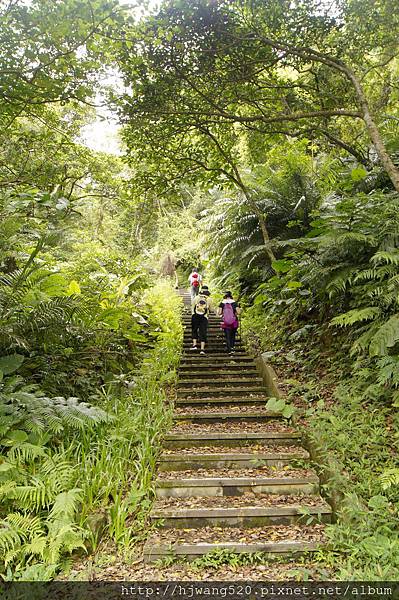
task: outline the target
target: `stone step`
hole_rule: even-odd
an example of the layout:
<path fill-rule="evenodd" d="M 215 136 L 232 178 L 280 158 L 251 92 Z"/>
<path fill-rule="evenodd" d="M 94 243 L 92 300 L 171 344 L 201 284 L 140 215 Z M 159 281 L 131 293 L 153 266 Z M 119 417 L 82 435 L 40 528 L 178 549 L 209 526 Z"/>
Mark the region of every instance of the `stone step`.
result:
<path fill-rule="evenodd" d="M 162 527 L 167 528 L 237 527 L 249 528 L 276 525 L 286 525 L 302 523 L 311 519 L 313 523 L 331 523 L 331 507 L 320 500 L 316 505 L 297 499 L 298 504 L 263 505 L 260 497 L 251 499 L 251 506 L 241 506 L 242 497 L 238 499 L 233 497 L 229 498 L 229 507 L 224 506 L 225 500 L 217 497 L 203 498 L 209 506 L 190 508 L 181 505 L 188 501 L 175 499 L 175 506 L 169 507 L 170 502 L 173 506 L 174 499 L 158 500 L 150 514 L 150 520 L 155 521 L 162 519 Z M 223 500 L 223 506 L 217 506 Z"/>
<path fill-rule="evenodd" d="M 213 340 L 209 340 L 205 344 L 205 352 L 210 352 L 210 351 L 214 354 L 224 355 L 226 357 L 230 356 L 230 351 L 228 354 L 226 345 L 224 341 Z M 192 342 L 183 343 L 182 356 L 192 355 L 196 356 L 200 349 L 200 344 L 201 343 L 197 342 L 197 350 L 193 350 Z M 242 355 L 246 355 L 246 351 L 244 347 L 236 344 L 234 354 L 231 356 L 237 356 L 242 357 Z"/>
<path fill-rule="evenodd" d="M 210 358 L 205 358 L 194 351 L 191 351 L 190 354 L 186 353 L 185 355 L 181 357 L 180 365 L 199 364 L 221 365 L 225 366 L 225 364 L 229 368 L 233 365 L 249 364 L 252 365 L 254 364 L 254 359 L 247 354 L 241 354 L 238 356 L 234 354 L 232 355 L 226 353 L 226 352 L 214 355 Z"/>
<path fill-rule="evenodd" d="M 237 554 L 256 554 L 260 553 L 274 555 L 287 555 L 287 559 L 292 557 L 311 552 L 315 552 L 321 549 L 322 545 L 318 542 L 296 540 L 277 542 L 267 541 L 263 542 L 259 541 L 248 544 L 236 542 L 236 543 L 227 540 L 212 544 L 213 543 L 177 544 L 156 544 L 151 536 L 144 546 L 143 555 L 144 564 L 151 564 L 167 558 L 183 559 L 186 561 L 192 561 L 202 556 L 204 556 L 217 550 L 225 550 Z"/>
<path fill-rule="evenodd" d="M 214 371 L 217 377 L 219 372 L 225 372 L 241 374 L 246 372 L 257 373 L 257 371 L 254 363 L 245 359 L 240 359 L 229 362 L 226 355 L 227 360 L 221 361 L 216 361 L 212 362 L 213 357 L 201 356 L 197 357 L 202 360 L 195 359 L 187 361 L 185 360 L 180 363 L 179 370 L 179 374 L 183 375 L 188 372 L 195 371 L 205 372 L 210 371 Z"/>
<path fill-rule="evenodd" d="M 224 332 L 219 325 L 208 324 L 208 328 L 207 329 L 208 333 L 211 333 L 219 336 L 223 338 L 225 337 Z M 192 331 L 191 324 L 189 325 L 183 326 L 183 332 L 185 337 L 191 337 Z M 238 336 L 236 336 L 236 339 L 238 339 Z"/>
<path fill-rule="evenodd" d="M 211 348 L 205 347 L 205 354 L 200 354 L 200 349 L 194 351 L 187 349 L 182 355 L 182 359 L 186 360 L 190 360 L 193 355 L 198 357 L 199 360 L 204 362 L 208 361 L 212 361 L 216 358 L 224 358 L 225 361 L 231 356 L 235 358 L 239 361 L 242 357 L 249 356 L 242 350 L 236 351 L 234 355 L 230 355 L 225 348 Z"/>
<path fill-rule="evenodd" d="M 191 311 L 188 307 L 182 315 L 184 333 L 174 418 L 175 428 L 165 436 L 163 452 L 160 459 L 156 484 L 156 501 L 150 515 L 152 522 L 161 522 L 161 529 L 150 537 L 144 548 L 144 561 L 151 562 L 170 556 L 195 558 L 218 548 L 224 548 L 236 552 L 261 552 L 293 555 L 318 549 L 323 541 L 323 522 L 331 522 L 331 509 L 319 496 L 319 479 L 313 471 L 302 466 L 309 460 L 309 453 L 301 447 L 301 435 L 286 425 L 282 417 L 265 409 L 267 394 L 252 358 L 237 338 L 235 355 L 226 354 L 224 334 L 220 327 L 220 317 L 210 315 L 205 356 L 192 349 Z M 190 295 L 184 292 L 184 302 L 190 306 Z"/>
<path fill-rule="evenodd" d="M 221 345 L 225 345 L 225 337 L 217 333 L 208 330 L 207 339 L 207 344 L 215 344 L 217 343 Z M 190 332 L 190 335 L 184 335 L 183 340 L 183 346 L 187 345 L 191 346 L 193 339 Z M 236 348 L 245 346 L 241 343 L 239 339 L 236 339 L 235 344 Z M 197 341 L 198 344 L 198 338 Z"/>
<path fill-rule="evenodd" d="M 324 541 L 322 525 L 312 527 L 300 526 L 284 526 L 241 530 L 237 528 L 227 528 L 222 533 L 220 528 L 192 529 L 167 529 L 154 533 L 147 541 L 144 548 L 144 562 L 151 563 L 170 556 L 192 560 L 216 550 L 226 550 L 236 553 L 256 553 L 260 552 L 275 555 L 285 554 L 291 557 L 306 552 L 318 551 L 322 546 Z"/>
<path fill-rule="evenodd" d="M 226 496 L 230 497 L 250 493 L 254 495 L 262 493 L 283 495 L 295 495 L 302 494 L 311 495 L 319 493 L 319 480 L 316 474 L 304 476 L 270 476 L 259 476 L 251 477 L 245 476 L 245 470 L 242 477 L 230 477 L 222 476 L 218 477 L 198 476 L 198 470 L 184 472 L 184 478 L 156 479 L 156 498 L 177 497 L 185 498 L 196 497 L 219 497 Z M 188 478 L 188 473 L 193 475 Z"/>
<path fill-rule="evenodd" d="M 252 396 L 231 396 L 233 395 L 224 396 L 219 394 L 218 395 L 203 397 L 194 396 L 178 398 L 174 401 L 175 406 L 200 406 L 206 409 L 217 405 L 222 406 L 243 406 L 259 404 L 261 407 L 266 405 L 268 398 L 266 395 Z"/>
<path fill-rule="evenodd" d="M 208 339 L 207 337 L 206 347 L 215 346 L 213 347 L 219 346 L 225 348 L 226 344 L 224 338 L 213 336 L 208 334 Z M 183 340 L 183 350 L 188 349 L 192 347 L 192 340 L 191 336 L 188 338 Z M 244 349 L 244 345 L 237 342 L 235 345 L 236 352 L 239 348 L 242 352 Z M 197 338 L 197 347 L 200 343 Z"/>
<path fill-rule="evenodd" d="M 209 384 L 209 380 L 211 380 L 213 384 L 221 380 L 235 385 L 244 378 L 247 381 L 259 380 L 261 384 L 263 381 L 256 370 L 250 371 L 243 370 L 237 371 L 233 371 L 230 373 L 224 372 L 219 378 L 219 373 L 216 371 L 206 371 L 208 370 L 201 371 L 196 368 L 196 370 L 188 370 L 185 372 L 179 374 L 180 385 L 188 385 L 195 381 L 196 382 L 201 385 L 205 384 Z"/>
<path fill-rule="evenodd" d="M 218 371 L 206 370 L 207 369 L 202 370 L 198 367 L 191 369 L 187 369 L 183 372 L 179 372 L 179 377 L 180 385 L 185 385 L 189 384 L 193 381 L 198 381 L 201 385 L 208 384 L 210 380 L 214 383 L 220 380 L 228 381 L 233 383 L 244 378 L 252 381 L 259 378 L 262 383 L 263 379 L 259 377 L 259 373 L 255 370 L 239 369 L 241 370 L 233 370 L 229 373 L 222 370 L 220 376 Z"/>
<path fill-rule="evenodd" d="M 261 422 L 269 420 L 282 419 L 281 415 L 279 414 L 264 410 L 256 410 L 245 412 L 227 410 L 219 411 L 206 410 L 205 409 L 198 412 L 175 412 L 173 416 L 174 421 L 178 422 L 180 421 L 191 422 L 195 424 L 225 422 L 227 421 L 238 422 L 252 421 Z"/>
<path fill-rule="evenodd" d="M 275 431 L 260 433 L 247 433 L 245 431 L 238 433 L 170 433 L 165 436 L 163 445 L 167 448 L 180 448 L 208 446 L 230 446 L 239 447 L 251 441 L 261 444 L 270 445 L 299 445 L 301 440 L 301 436 L 298 432 L 290 433 Z"/>
<path fill-rule="evenodd" d="M 225 340 L 225 337 L 223 333 L 220 329 L 221 328 L 216 329 L 216 328 L 209 327 L 207 331 L 208 335 L 208 338 L 213 339 L 219 339 L 223 341 Z M 192 336 L 191 327 L 190 330 L 186 329 L 183 334 L 183 337 L 184 341 L 190 341 L 192 340 Z M 236 342 L 238 342 L 240 338 L 236 337 Z"/>
<path fill-rule="evenodd" d="M 219 361 L 212 363 L 209 357 L 204 357 L 202 355 L 203 361 L 191 361 L 188 363 L 181 363 L 179 367 L 179 375 L 185 377 L 192 372 L 197 372 L 203 374 L 214 373 L 215 377 L 219 377 L 219 373 L 225 376 L 229 376 L 233 374 L 239 376 L 244 376 L 253 374 L 258 375 L 258 372 L 254 364 L 247 361 L 233 362 L 232 363 Z"/>
<path fill-rule="evenodd" d="M 225 337 L 223 333 L 219 330 L 216 330 L 208 328 L 207 332 L 208 334 L 208 341 L 219 341 L 224 343 L 225 341 Z M 183 335 L 183 342 L 188 343 L 192 341 L 192 337 L 191 330 L 189 331 L 186 330 Z M 237 345 L 239 343 L 239 339 L 237 338 L 236 337 L 236 341 Z"/>
<path fill-rule="evenodd" d="M 222 330 L 219 328 L 207 327 L 208 341 L 215 340 L 225 341 L 225 336 Z M 183 342 L 192 342 L 192 331 L 190 326 L 189 330 L 188 328 L 183 331 Z M 236 336 L 236 343 L 240 342 L 240 337 Z"/>
<path fill-rule="evenodd" d="M 216 343 L 208 342 L 205 346 L 205 353 L 210 354 L 227 355 L 226 347 L 224 343 L 220 342 Z M 184 355 L 190 354 L 200 353 L 200 347 L 198 343 L 197 350 L 191 350 L 192 347 L 190 342 L 190 344 L 184 344 L 183 349 Z M 239 346 L 235 348 L 235 355 L 245 354 L 245 349 Z"/>
<path fill-rule="evenodd" d="M 188 350 L 184 355 L 183 353 L 181 360 L 181 364 L 198 363 L 215 363 L 223 363 L 227 365 L 234 364 L 253 363 L 253 358 L 245 353 L 236 353 L 233 355 L 227 354 L 227 352 L 220 352 L 208 353 L 204 356 L 199 354 L 199 351 L 192 351 Z"/>
<path fill-rule="evenodd" d="M 213 331 L 215 330 L 208 329 L 207 333 L 208 343 L 212 342 L 216 342 L 225 343 L 225 336 L 218 331 Z M 183 336 L 183 342 L 184 344 L 188 344 L 192 342 L 192 336 L 191 331 L 189 332 L 186 331 Z M 236 345 L 242 345 L 244 344 L 240 343 L 240 339 L 236 337 Z"/>
<path fill-rule="evenodd" d="M 224 332 L 220 326 L 220 319 L 216 321 L 208 321 L 208 330 L 216 331 L 224 336 Z M 184 321 L 183 324 L 183 328 L 184 332 L 188 332 L 191 333 L 192 324 L 191 323 L 191 317 L 188 321 Z"/>
<path fill-rule="evenodd" d="M 208 332 L 211 331 L 216 333 L 224 338 L 225 335 L 223 330 L 220 325 L 220 320 L 216 321 L 218 322 L 208 322 L 208 326 L 207 328 Z M 192 327 L 191 320 L 187 323 L 183 323 L 183 331 L 185 335 L 191 335 L 192 331 Z M 237 331 L 235 336 L 239 337 Z"/>
<path fill-rule="evenodd" d="M 192 452 L 170 453 L 163 452 L 160 458 L 159 465 L 159 471 L 175 471 L 214 468 L 220 469 L 237 468 L 260 466 L 265 465 L 269 466 L 282 467 L 289 465 L 294 460 L 301 460 L 309 458 L 308 454 L 305 450 L 295 448 L 296 451 L 286 452 L 280 451 L 232 452 L 220 452 L 214 451 L 211 453 L 196 453 Z"/>
<path fill-rule="evenodd" d="M 221 317 L 219 317 L 214 314 L 210 314 L 208 317 L 208 323 L 213 323 L 219 325 L 220 325 L 221 321 Z M 182 320 L 183 325 L 187 324 L 191 326 L 191 319 L 192 315 L 190 310 L 190 312 L 183 315 Z"/>
<path fill-rule="evenodd" d="M 219 388 L 217 385 L 213 386 L 193 388 L 189 387 L 181 387 L 177 389 L 177 398 L 200 397 L 204 398 L 220 396 L 227 397 L 233 397 L 237 396 L 242 397 L 248 396 L 250 398 L 250 394 L 259 395 L 264 394 L 266 399 L 266 391 L 264 387 L 255 383 L 254 385 L 247 384 L 244 386 L 235 386 L 231 385 Z"/>
<path fill-rule="evenodd" d="M 217 378 L 246 377 L 257 376 L 258 372 L 255 365 L 235 365 L 229 370 L 224 366 L 220 365 L 205 367 L 198 365 L 193 366 L 189 365 L 188 366 L 179 367 L 179 375 L 180 381 L 190 378 L 203 378 L 208 377 Z"/>
<path fill-rule="evenodd" d="M 205 381 L 208 385 L 208 390 L 210 386 L 211 387 L 220 387 L 228 385 L 239 386 L 254 385 L 261 386 L 263 382 L 262 378 L 255 373 L 251 376 L 238 375 L 234 378 L 228 377 L 218 377 L 209 382 L 206 375 L 202 377 L 196 378 L 192 378 L 182 381 L 178 384 L 177 389 L 184 389 L 188 386 L 203 386 Z"/>
<path fill-rule="evenodd" d="M 225 343 L 225 337 L 220 331 L 216 331 L 208 329 L 207 333 L 208 335 L 208 342 L 216 342 Z M 183 336 L 183 342 L 184 344 L 189 343 L 191 343 L 193 338 L 192 339 L 191 330 L 190 332 L 186 331 Z M 236 338 L 236 344 L 239 345 L 239 339 Z"/>

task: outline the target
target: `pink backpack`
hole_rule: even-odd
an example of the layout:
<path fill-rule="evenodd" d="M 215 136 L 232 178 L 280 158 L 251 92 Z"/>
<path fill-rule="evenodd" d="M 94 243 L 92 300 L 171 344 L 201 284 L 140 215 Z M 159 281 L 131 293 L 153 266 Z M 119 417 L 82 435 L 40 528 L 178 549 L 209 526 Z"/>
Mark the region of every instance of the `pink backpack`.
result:
<path fill-rule="evenodd" d="M 225 303 L 223 307 L 223 320 L 221 324 L 222 329 L 223 328 L 228 328 L 226 329 L 234 328 L 234 329 L 238 327 L 238 322 L 237 318 L 235 314 L 231 303 Z"/>

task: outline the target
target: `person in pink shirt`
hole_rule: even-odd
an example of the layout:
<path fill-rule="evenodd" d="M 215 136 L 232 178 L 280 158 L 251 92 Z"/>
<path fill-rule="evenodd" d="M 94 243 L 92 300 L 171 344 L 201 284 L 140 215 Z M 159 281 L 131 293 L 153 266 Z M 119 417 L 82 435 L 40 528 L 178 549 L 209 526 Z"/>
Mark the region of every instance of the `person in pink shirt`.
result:
<path fill-rule="evenodd" d="M 240 314 L 241 310 L 237 302 L 234 300 L 231 291 L 226 291 L 224 297 L 218 308 L 218 315 L 223 317 L 221 324 L 222 329 L 224 330 L 227 352 L 232 355 L 235 351 L 235 347 L 236 333 L 239 325 L 238 316 Z"/>

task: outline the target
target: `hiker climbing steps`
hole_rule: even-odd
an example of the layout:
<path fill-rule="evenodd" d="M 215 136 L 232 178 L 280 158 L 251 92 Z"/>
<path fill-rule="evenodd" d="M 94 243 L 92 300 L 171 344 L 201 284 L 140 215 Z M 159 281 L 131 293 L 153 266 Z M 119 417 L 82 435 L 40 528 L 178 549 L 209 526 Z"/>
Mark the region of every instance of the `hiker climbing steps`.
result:
<path fill-rule="evenodd" d="M 263 552 L 282 554 L 316 550 L 323 541 L 323 528 L 331 519 L 331 507 L 321 498 L 319 479 L 309 465 L 309 453 L 302 447 L 300 434 L 281 417 L 266 410 L 267 393 L 253 360 L 239 344 L 233 356 L 227 354 L 219 317 L 209 315 L 208 341 L 205 356 L 192 349 L 190 304 L 191 294 L 183 294 L 186 310 L 183 316 L 185 331 L 172 428 L 165 437 L 164 448 L 159 461 L 155 501 L 150 517 L 158 526 L 145 545 L 144 556 L 147 563 L 170 556 L 194 558 L 216 549 L 228 549 L 235 552 Z"/>

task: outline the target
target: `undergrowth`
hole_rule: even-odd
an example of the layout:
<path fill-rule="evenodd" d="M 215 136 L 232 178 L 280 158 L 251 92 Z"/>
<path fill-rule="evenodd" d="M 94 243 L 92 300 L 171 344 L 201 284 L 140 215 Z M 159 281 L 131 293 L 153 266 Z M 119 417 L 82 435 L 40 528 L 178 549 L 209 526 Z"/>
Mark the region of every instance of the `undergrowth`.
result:
<path fill-rule="evenodd" d="M 94 550 L 105 535 L 119 545 L 126 546 L 143 534 L 143 526 L 151 501 L 151 483 L 160 446 L 160 437 L 172 418 L 167 397 L 168 388 L 174 381 L 181 343 L 180 300 L 168 284 L 160 283 L 146 292 L 143 299 L 151 316 L 153 345 L 147 349 L 139 369 L 110 379 L 92 399 L 91 405 L 79 402 L 76 398 L 48 398 L 37 386 L 28 384 L 16 373 L 23 360 L 16 355 L 0 365 L 4 378 L 1 384 L 2 410 L 0 417 L 0 493 L 2 503 L 0 529 L 0 545 L 2 557 L 1 577 L 6 580 L 49 580 L 60 570 L 68 567 L 68 557 L 79 549 L 83 552 Z"/>
<path fill-rule="evenodd" d="M 338 506 L 338 523 L 327 527 L 328 549 L 319 553 L 318 559 L 337 578 L 343 580 L 397 580 L 399 576 L 399 489 L 397 477 L 398 466 L 399 420 L 388 399 L 370 383 L 371 368 L 366 369 L 364 360 L 352 361 L 348 355 L 346 335 L 332 336 L 328 328 L 308 323 L 307 330 L 296 336 L 292 333 L 299 329 L 297 322 L 269 316 L 257 305 L 245 311 L 244 328 L 248 344 L 256 352 L 263 351 L 281 376 L 282 387 L 291 401 L 295 402 L 302 415 L 299 422 L 311 443 L 317 450 L 317 458 L 322 479 L 328 478 L 323 491 Z"/>

